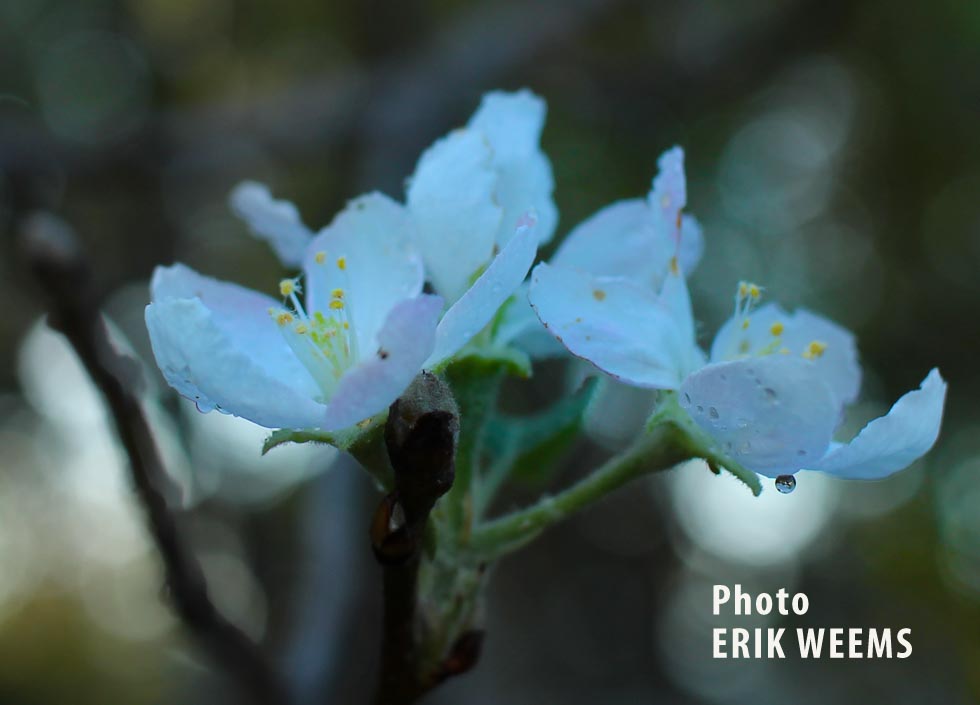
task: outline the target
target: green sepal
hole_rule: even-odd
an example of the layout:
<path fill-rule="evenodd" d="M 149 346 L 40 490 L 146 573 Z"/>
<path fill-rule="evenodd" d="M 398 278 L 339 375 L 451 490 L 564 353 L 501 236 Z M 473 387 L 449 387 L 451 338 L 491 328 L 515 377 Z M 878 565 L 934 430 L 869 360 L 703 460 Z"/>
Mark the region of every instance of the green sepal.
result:
<path fill-rule="evenodd" d="M 661 423 L 671 423 L 682 432 L 683 441 L 692 456 L 705 460 L 713 471 L 719 468 L 726 470 L 748 487 L 755 497 L 762 493 L 762 485 L 757 474 L 720 451 L 715 440 L 695 422 L 679 405 L 674 394 L 666 391 L 661 396 L 658 406 L 646 424 L 646 432 L 651 433 Z"/>
<path fill-rule="evenodd" d="M 265 440 L 262 450 L 263 455 L 274 448 L 287 443 L 310 443 L 330 445 L 353 456 L 370 474 L 381 489 L 388 491 L 392 485 L 391 470 L 384 444 L 384 427 L 387 416 L 387 410 L 353 427 L 337 432 L 327 432 L 316 429 L 282 429 L 275 431 Z"/>

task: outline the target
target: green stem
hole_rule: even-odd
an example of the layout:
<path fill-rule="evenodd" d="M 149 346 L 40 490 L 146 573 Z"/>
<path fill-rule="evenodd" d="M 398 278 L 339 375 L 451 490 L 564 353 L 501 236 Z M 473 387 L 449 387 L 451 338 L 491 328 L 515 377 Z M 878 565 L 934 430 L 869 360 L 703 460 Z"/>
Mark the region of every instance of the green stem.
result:
<path fill-rule="evenodd" d="M 628 449 L 612 458 L 580 481 L 556 495 L 544 498 L 534 505 L 486 523 L 474 530 L 468 547 L 479 561 L 488 561 L 502 556 L 520 547 L 554 524 L 558 523 L 582 508 L 592 504 L 619 487 L 640 476 L 669 469 L 692 456 L 682 430 L 671 421 L 656 426 L 642 436 Z"/>
<path fill-rule="evenodd" d="M 640 476 L 670 469 L 682 461 L 697 458 L 704 458 L 713 469 L 723 467 L 749 487 L 756 496 L 762 491 L 758 476 L 718 451 L 714 440 L 695 423 L 679 405 L 674 393 L 666 392 L 661 395 L 657 410 L 647 423 L 645 432 L 626 450 L 612 458 L 578 482 L 556 495 L 543 498 L 532 506 L 480 525 L 473 532 L 468 547 L 476 561 L 487 561 L 499 558 L 521 547 L 546 529 L 581 509 L 594 503 L 609 493 Z"/>

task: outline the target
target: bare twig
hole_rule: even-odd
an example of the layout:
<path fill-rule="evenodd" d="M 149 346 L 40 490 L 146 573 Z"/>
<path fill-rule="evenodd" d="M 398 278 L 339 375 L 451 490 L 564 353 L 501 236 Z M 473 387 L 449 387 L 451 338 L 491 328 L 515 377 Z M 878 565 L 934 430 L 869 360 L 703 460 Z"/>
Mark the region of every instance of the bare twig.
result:
<path fill-rule="evenodd" d="M 138 396 L 139 379 L 135 362 L 114 350 L 92 286 L 88 264 L 71 229 L 52 215 L 38 213 L 26 219 L 21 226 L 22 242 L 32 270 L 48 299 L 50 325 L 65 335 L 108 404 L 118 433 L 129 459 L 132 482 L 145 511 L 150 531 L 163 562 L 169 594 L 181 619 L 219 666 L 235 679 L 252 701 L 264 704 L 286 702 L 285 691 L 275 670 L 257 644 L 219 612 L 210 598 L 201 566 L 182 541 L 174 517 L 169 508 L 164 493 L 169 481 L 151 430 Z"/>
<path fill-rule="evenodd" d="M 429 515 L 437 499 L 451 488 L 455 473 L 455 454 L 459 431 L 459 411 L 449 386 L 434 375 L 422 372 L 390 409 L 385 434 L 386 443 L 394 474 L 395 490 L 383 499 L 375 515 L 371 530 L 371 538 L 376 557 L 383 567 L 384 607 L 381 670 L 375 702 L 381 705 L 401 705 L 413 702 L 437 683 L 436 675 L 422 659 L 419 640 L 423 631 L 418 610 L 418 576 L 420 556 Z"/>

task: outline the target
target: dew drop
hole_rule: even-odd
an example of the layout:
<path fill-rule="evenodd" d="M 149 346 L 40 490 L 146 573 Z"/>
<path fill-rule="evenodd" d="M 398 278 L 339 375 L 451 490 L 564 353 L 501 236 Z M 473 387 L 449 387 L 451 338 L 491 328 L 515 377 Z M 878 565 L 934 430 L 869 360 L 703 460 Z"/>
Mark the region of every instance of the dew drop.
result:
<path fill-rule="evenodd" d="M 688 404 L 690 404 L 692 400 L 691 399 L 690 395 L 687 393 L 685 393 L 684 396 L 685 402 Z"/>
<path fill-rule="evenodd" d="M 796 478 L 792 475 L 781 475 L 776 478 L 775 482 L 775 486 L 778 491 L 783 494 L 789 494 L 796 488 Z"/>
<path fill-rule="evenodd" d="M 718 419 L 719 417 L 719 413 L 718 411 L 715 407 L 711 406 L 713 407 L 709 407 L 709 417 L 712 419 Z M 699 409 L 700 411 L 700 406 Z"/>
<path fill-rule="evenodd" d="M 699 413 L 703 413 L 704 409 L 703 410 L 703 406 L 699 405 L 696 407 L 696 411 Z"/>
<path fill-rule="evenodd" d="M 763 391 L 768 401 L 775 401 L 777 398 L 777 394 L 775 390 L 769 387 L 765 387 Z"/>

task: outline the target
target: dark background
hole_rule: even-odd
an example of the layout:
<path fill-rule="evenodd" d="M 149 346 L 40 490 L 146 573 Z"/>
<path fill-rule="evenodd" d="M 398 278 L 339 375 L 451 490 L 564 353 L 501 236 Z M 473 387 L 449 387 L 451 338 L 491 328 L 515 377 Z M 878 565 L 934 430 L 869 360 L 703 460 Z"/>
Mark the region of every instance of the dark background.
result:
<path fill-rule="evenodd" d="M 675 3 L 608 0 L 465 2 L 452 1 L 4 0 L 0 5 L 0 540 L 0 701 L 7 703 L 230 702 L 230 692 L 195 651 L 160 599 L 161 578 L 101 405 L 60 340 L 37 324 L 42 307 L 15 248 L 14 223 L 33 208 L 54 211 L 73 225 L 88 247 L 112 318 L 141 355 L 149 355 L 142 314 L 152 267 L 179 259 L 201 271 L 270 291 L 283 273 L 274 259 L 228 212 L 226 194 L 239 179 L 258 179 L 297 204 L 309 226 L 325 225 L 347 199 L 372 188 L 397 197 L 422 148 L 469 116 L 486 89 L 530 87 L 549 101 L 543 145 L 554 163 L 562 233 L 608 201 L 645 194 L 660 151 L 678 142 L 688 152 L 689 208 L 705 225 L 707 255 L 691 281 L 705 344 L 728 314 L 736 281 L 752 278 L 784 305 L 814 308 L 858 332 L 865 371 L 864 400 L 847 418 L 854 431 L 938 365 L 951 386 L 939 446 L 917 466 L 884 482 L 858 485 L 802 473 L 795 494 L 751 498 L 743 488 L 698 466 L 629 487 L 496 568 L 489 589 L 486 653 L 477 670 L 431 696 L 432 703 L 967 703 L 980 699 L 980 425 L 976 410 L 980 269 L 980 4 L 954 0 L 920 3 L 766 0 Z M 358 471 L 324 451 L 296 448 L 257 457 L 264 431 L 228 417 L 202 416 L 157 388 L 159 427 L 175 476 L 184 479 L 186 522 L 224 612 L 266 641 L 305 693 L 324 687 L 340 702 L 362 700 L 373 683 L 378 638 L 379 580 L 364 531 L 376 496 Z M 912 627 L 913 656 L 903 661 L 712 661 L 710 628 L 720 626 Z M 771 593 L 782 587 L 809 595 L 811 611 L 803 618 L 710 618 L 710 589 L 715 581 Z M 513 393 L 536 394 L 547 375 Z M 585 444 L 576 457 L 594 460 L 600 451 Z M 527 500 L 516 493 L 501 508 Z"/>

